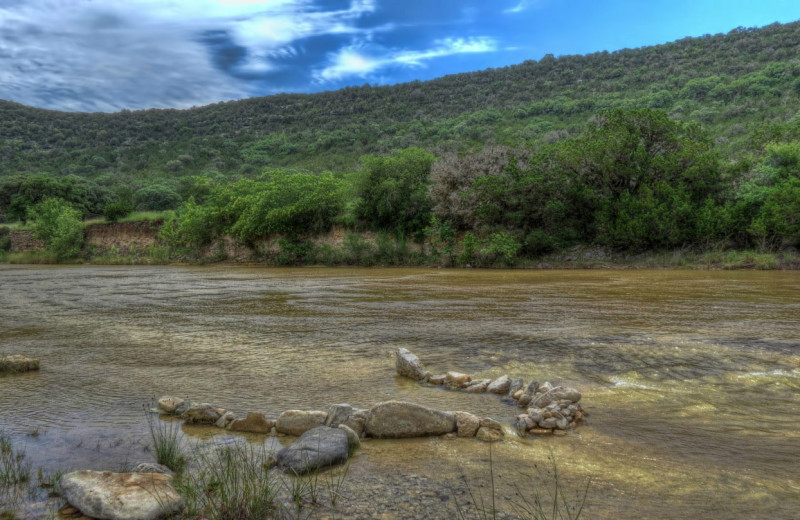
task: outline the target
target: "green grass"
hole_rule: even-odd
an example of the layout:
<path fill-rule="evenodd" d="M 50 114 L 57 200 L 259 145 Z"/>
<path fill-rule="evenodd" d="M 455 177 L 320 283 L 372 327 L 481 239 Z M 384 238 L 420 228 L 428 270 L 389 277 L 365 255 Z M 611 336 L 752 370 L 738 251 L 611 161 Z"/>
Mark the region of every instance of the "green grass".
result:
<path fill-rule="evenodd" d="M 31 465 L 25 460 L 26 456 L 25 452 L 14 448 L 9 438 L 4 434 L 0 432 L 0 488 L 27 483 L 30 478 L 30 473 Z"/>
<path fill-rule="evenodd" d="M 169 468 L 177 473 L 182 471 L 186 464 L 186 458 L 182 449 L 183 440 L 180 428 L 181 423 L 174 421 L 167 422 L 161 420 L 154 414 L 148 412 L 147 417 L 153 452 L 156 458 L 156 462 Z"/>

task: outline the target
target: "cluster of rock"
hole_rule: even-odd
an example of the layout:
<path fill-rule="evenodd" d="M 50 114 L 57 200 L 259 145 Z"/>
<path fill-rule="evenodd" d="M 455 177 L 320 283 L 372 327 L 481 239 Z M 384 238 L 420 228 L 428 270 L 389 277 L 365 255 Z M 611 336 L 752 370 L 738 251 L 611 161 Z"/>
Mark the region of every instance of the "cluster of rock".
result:
<path fill-rule="evenodd" d="M 0 373 L 18 373 L 39 370 L 40 366 L 39 360 L 27 357 L 27 356 L 17 354 L 0 357 Z"/>
<path fill-rule="evenodd" d="M 437 376 L 424 369 L 418 357 L 405 348 L 401 348 L 396 351 L 396 370 L 398 375 L 434 385 L 440 385 L 453 390 L 459 390 L 474 393 L 492 393 L 512 399 L 521 408 L 526 409 L 526 413 L 517 416 L 514 426 L 520 434 L 546 434 L 557 433 L 574 428 L 582 422 L 585 413 L 579 403 L 581 396 L 579 391 L 571 387 L 553 386 L 548 382 L 541 384 L 533 381 L 526 385 L 522 378 L 511 379 L 507 374 L 495 379 L 474 379 L 470 374 L 451 371 Z"/>

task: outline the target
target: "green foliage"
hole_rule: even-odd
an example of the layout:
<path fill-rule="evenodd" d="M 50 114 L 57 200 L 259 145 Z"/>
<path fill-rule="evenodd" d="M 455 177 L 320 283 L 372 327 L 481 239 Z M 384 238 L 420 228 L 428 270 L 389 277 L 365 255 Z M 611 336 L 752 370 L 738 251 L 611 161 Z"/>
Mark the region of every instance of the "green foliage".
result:
<path fill-rule="evenodd" d="M 490 235 L 487 245 L 480 252 L 488 257 L 491 262 L 499 261 L 507 265 L 513 265 L 515 259 L 522 245 L 508 233 L 504 232 L 497 232 Z"/>
<path fill-rule="evenodd" d="M 287 240 L 282 238 L 278 240 L 281 251 L 275 258 L 275 263 L 279 265 L 301 265 L 305 263 L 310 256 L 313 246 L 309 241 L 303 240 Z"/>
<path fill-rule="evenodd" d="M 479 246 L 479 242 L 476 236 L 471 232 L 466 232 L 461 242 L 461 250 L 458 255 L 458 263 L 462 265 L 468 265 L 475 261 Z"/>
<path fill-rule="evenodd" d="M 0 226 L 0 254 L 10 251 L 12 245 L 10 235 L 10 229 L 5 226 Z"/>
<path fill-rule="evenodd" d="M 172 188 L 168 186 L 159 184 L 153 184 L 141 188 L 133 193 L 133 203 L 137 210 L 150 211 L 163 211 L 177 208 L 181 201 L 180 195 Z"/>
<path fill-rule="evenodd" d="M 181 205 L 175 213 L 167 216 L 159 232 L 159 238 L 165 242 L 169 247 L 177 251 L 191 251 L 196 252 L 202 247 L 210 243 L 212 239 L 212 230 L 208 208 L 196 204 L 193 199 L 189 200 Z"/>
<path fill-rule="evenodd" d="M 375 229 L 392 230 L 402 234 L 420 232 L 430 220 L 432 203 L 428 195 L 429 171 L 436 157 L 418 148 L 409 148 L 386 157 L 366 156 L 362 157 L 362 169 L 355 181 L 355 190 L 357 199 L 355 214 L 364 224 Z"/>
<path fill-rule="evenodd" d="M 83 227 L 79 219 L 81 213 L 72 207 L 69 203 L 61 199 L 51 198 L 39 203 L 29 209 L 28 218 L 34 221 L 33 228 L 35 237 L 45 242 L 49 251 L 54 255 L 57 261 L 68 259 L 74 257 L 79 253 L 84 241 Z"/>
<path fill-rule="evenodd" d="M 323 232 L 329 230 L 335 216 L 342 210 L 342 181 L 327 173 L 317 175 L 279 171 L 269 172 L 262 181 L 241 181 L 233 186 L 231 193 L 211 195 L 215 204 L 219 204 L 220 199 L 230 199 L 231 214 L 225 215 L 225 209 L 218 206 L 217 218 L 222 217 L 223 225 L 225 220 L 232 221 L 230 232 L 244 242 L 251 243 L 255 240 L 277 234 L 281 234 L 293 237 Z"/>
<path fill-rule="evenodd" d="M 103 216 L 110 222 L 115 222 L 127 216 L 133 212 L 134 208 L 132 204 L 125 200 L 116 200 L 105 205 L 103 209 Z"/>

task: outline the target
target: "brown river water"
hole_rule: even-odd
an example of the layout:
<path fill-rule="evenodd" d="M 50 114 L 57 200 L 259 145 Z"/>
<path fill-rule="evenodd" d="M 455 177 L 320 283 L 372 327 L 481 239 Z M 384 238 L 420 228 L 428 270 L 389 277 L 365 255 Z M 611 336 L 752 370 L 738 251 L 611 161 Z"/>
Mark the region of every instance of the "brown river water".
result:
<path fill-rule="evenodd" d="M 238 267 L 52 267 L 0 266 L 0 353 L 22 353 L 42 359 L 39 373 L 0 377 L 0 431 L 26 450 L 33 467 L 53 471 L 120 468 L 149 459 L 146 411 L 154 397 L 169 394 L 210 402 L 240 414 L 253 410 L 276 416 L 285 409 L 320 409 L 344 401 L 363 408 L 388 399 L 408 400 L 444 410 L 465 410 L 510 424 L 519 410 L 495 396 L 465 394 L 422 385 L 395 377 L 393 351 L 406 346 L 433 372 L 457 370 L 491 378 L 504 374 L 579 387 L 589 417 L 585 425 L 563 437 L 511 437 L 491 447 L 498 508 L 507 512 L 534 483 L 525 475 L 548 469 L 551 454 L 569 489 L 578 490 L 591 478 L 584 518 L 800 518 L 800 272 L 431 270 L 425 269 L 273 269 Z M 487 493 L 489 445 L 476 440 L 432 438 L 400 441 L 368 440 L 352 459 L 340 518 L 452 518 L 456 501 L 465 501 L 463 474 L 476 491 Z M 185 426 L 182 432 L 196 443 L 221 442 L 220 430 Z M 250 435 L 247 442 L 264 444 L 266 437 Z"/>

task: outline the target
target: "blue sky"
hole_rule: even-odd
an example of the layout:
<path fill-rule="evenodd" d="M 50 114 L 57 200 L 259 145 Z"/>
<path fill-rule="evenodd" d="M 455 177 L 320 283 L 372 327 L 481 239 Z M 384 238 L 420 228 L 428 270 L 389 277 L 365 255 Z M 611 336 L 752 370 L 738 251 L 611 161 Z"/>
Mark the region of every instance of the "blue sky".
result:
<path fill-rule="evenodd" d="M 220 0 L 0 0 L 0 98 L 43 108 L 72 111 L 116 111 L 121 109 L 180 108 L 281 92 L 314 92 L 368 83 L 375 85 L 429 79 L 448 74 L 509 65 L 550 55 L 581 54 L 664 43 L 685 37 L 726 32 L 739 26 L 754 27 L 800 19 L 800 0 Z"/>

